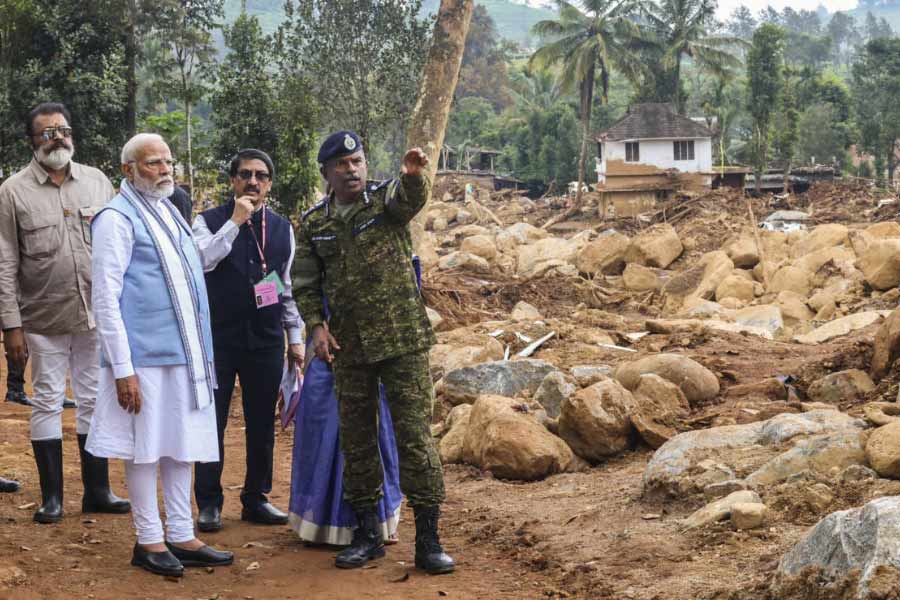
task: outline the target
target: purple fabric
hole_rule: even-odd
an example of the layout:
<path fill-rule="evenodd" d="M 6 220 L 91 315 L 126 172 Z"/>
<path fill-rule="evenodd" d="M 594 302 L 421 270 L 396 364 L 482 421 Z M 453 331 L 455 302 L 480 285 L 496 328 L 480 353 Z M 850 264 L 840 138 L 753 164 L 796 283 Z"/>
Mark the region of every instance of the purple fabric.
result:
<path fill-rule="evenodd" d="M 325 362 L 314 358 L 307 369 L 296 414 L 291 485 L 290 512 L 319 526 L 355 527 L 356 520 L 352 510 L 342 499 L 343 456 L 339 449 L 337 398 L 335 394 L 333 373 Z M 394 515 L 401 503 L 402 497 L 399 484 L 398 457 L 391 418 L 382 387 L 378 436 L 381 457 L 384 470 L 383 498 L 378 502 L 377 511 L 381 522 Z"/>

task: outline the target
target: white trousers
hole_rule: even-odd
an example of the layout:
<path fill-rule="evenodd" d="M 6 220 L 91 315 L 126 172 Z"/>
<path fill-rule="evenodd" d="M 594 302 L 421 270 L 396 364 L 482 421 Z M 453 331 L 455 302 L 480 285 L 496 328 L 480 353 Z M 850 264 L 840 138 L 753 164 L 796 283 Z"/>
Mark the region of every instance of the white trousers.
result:
<path fill-rule="evenodd" d="M 62 414 L 66 391 L 66 376 L 68 371 L 76 405 L 76 432 L 81 435 L 88 435 L 96 399 L 99 365 L 99 346 L 95 329 L 84 332 L 52 336 L 30 333 L 25 334 L 31 360 L 33 393 L 30 426 L 32 440 L 37 441 L 62 438 Z"/>
<path fill-rule="evenodd" d="M 172 543 L 182 543 L 194 539 L 194 528 L 191 511 L 192 463 L 179 461 L 163 456 L 157 463 L 136 463 L 130 460 L 124 462 L 133 519 L 139 544 L 144 545 L 162 543 L 164 539 Z M 162 483 L 166 517 L 166 534 L 164 538 L 157 499 L 157 465 Z"/>

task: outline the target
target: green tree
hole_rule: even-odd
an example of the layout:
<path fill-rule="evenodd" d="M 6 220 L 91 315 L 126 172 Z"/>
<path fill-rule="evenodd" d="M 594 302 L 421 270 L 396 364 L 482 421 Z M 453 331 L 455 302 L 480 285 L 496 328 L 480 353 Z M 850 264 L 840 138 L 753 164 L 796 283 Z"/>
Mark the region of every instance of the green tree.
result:
<path fill-rule="evenodd" d="M 310 205 L 313 200 L 319 176 L 315 161 L 318 148 L 316 125 L 318 121 L 317 105 L 314 99 L 311 85 L 303 76 L 285 70 L 276 79 L 274 121 L 277 126 L 277 139 L 273 158 L 277 171 L 272 192 L 283 213 L 289 215 L 296 214 Z"/>
<path fill-rule="evenodd" d="M 739 37 L 716 35 L 709 33 L 715 23 L 716 0 L 662 0 L 657 3 L 648 3 L 645 11 L 650 27 L 662 51 L 662 65 L 675 92 L 674 102 L 679 113 L 684 111 L 686 100 L 681 83 L 683 60 L 690 59 L 700 68 L 715 74 L 720 74 L 740 66 L 740 59 L 733 53 L 733 49 L 742 46 L 744 42 Z"/>
<path fill-rule="evenodd" d="M 860 36 L 855 19 L 846 13 L 838 11 L 833 15 L 827 26 L 827 30 L 832 42 L 832 58 L 835 63 L 849 64 L 850 57 L 852 53 L 852 48 L 858 43 Z"/>
<path fill-rule="evenodd" d="M 23 162 L 28 152 L 22 124 L 21 103 L 16 100 L 21 93 L 19 75 L 30 57 L 23 49 L 29 47 L 33 38 L 39 27 L 36 5 L 30 0 L 0 0 L 0 14 L 4 15 L 0 23 L 0 179 L 4 178 Z"/>
<path fill-rule="evenodd" d="M 800 115 L 797 104 L 795 72 L 786 69 L 782 88 L 780 112 L 776 117 L 776 129 L 774 137 L 774 148 L 778 157 L 783 164 L 784 172 L 784 188 L 786 192 L 790 191 L 789 179 L 795 156 L 799 139 L 798 126 Z"/>
<path fill-rule="evenodd" d="M 323 0 L 288 0 L 285 5 L 286 17 L 277 34 L 279 60 L 293 71 L 300 73 L 309 81 L 314 95 L 321 100 L 321 125 L 328 129 L 354 129 L 367 145 L 404 128 L 406 119 L 416 101 L 419 79 L 429 45 L 431 21 L 418 17 L 422 0 L 349 0 L 338 2 Z"/>
<path fill-rule="evenodd" d="M 483 6 L 477 5 L 474 10 L 468 33 L 455 96 L 456 100 L 469 97 L 479 97 L 489 101 L 496 110 L 501 110 L 513 102 L 510 94 L 507 61 L 508 45 L 503 43 L 497 30 L 496 24 Z"/>
<path fill-rule="evenodd" d="M 752 38 L 753 33 L 757 26 L 757 22 L 751 11 L 745 5 L 741 5 L 734 9 L 726 25 L 726 30 L 733 36 L 749 42 Z"/>
<path fill-rule="evenodd" d="M 863 150 L 875 157 L 876 177 L 882 182 L 886 168 L 889 181 L 893 181 L 900 130 L 900 103 L 896 102 L 900 94 L 900 38 L 877 38 L 868 42 L 852 67 L 853 95 L 856 114 L 856 121 L 860 136 L 860 144 Z"/>
<path fill-rule="evenodd" d="M 277 143 L 277 123 L 274 117 L 275 107 L 275 87 L 270 73 L 271 55 L 271 40 L 263 33 L 257 17 L 242 12 L 230 27 L 224 28 L 224 38 L 228 53 L 216 69 L 216 84 L 211 95 L 211 117 L 216 133 L 213 152 L 214 157 L 220 161 L 225 162 L 239 149 L 249 147 L 258 148 L 274 155 Z"/>
<path fill-rule="evenodd" d="M 223 0 L 159 0 L 155 31 L 170 51 L 161 56 L 163 63 L 156 66 L 157 70 L 168 73 L 170 77 L 170 95 L 178 99 L 184 109 L 188 180 L 192 193 L 194 189 L 193 130 L 192 114 L 195 106 L 207 93 L 208 76 L 215 59 L 215 49 L 211 32 L 219 26 L 218 19 L 224 17 Z"/>
<path fill-rule="evenodd" d="M 827 163 L 833 161 L 842 161 L 846 151 L 849 134 L 847 124 L 840 123 L 840 114 L 833 104 L 819 103 L 807 107 L 800 115 L 798 125 L 798 156 L 805 162 Z"/>
<path fill-rule="evenodd" d="M 783 48 L 785 36 L 784 30 L 778 26 L 768 23 L 759 27 L 754 34 L 752 44 L 748 54 L 747 64 L 749 93 L 748 98 L 748 109 L 752 117 L 751 152 L 756 184 L 756 192 L 759 193 L 762 176 L 767 166 L 770 143 L 770 130 L 773 116 L 779 103 L 783 82 Z"/>
<path fill-rule="evenodd" d="M 610 76 L 614 67 L 627 71 L 633 71 L 628 45 L 637 35 L 636 27 L 632 20 L 639 6 L 632 0 L 584 0 L 578 5 L 561 0 L 557 0 L 559 20 L 544 20 L 533 26 L 533 32 L 546 43 L 531 56 L 529 63 L 530 68 L 542 69 L 554 65 L 560 66 L 560 85 L 564 92 L 579 90 L 579 112 L 582 128 L 577 173 L 577 191 L 574 206 L 580 207 L 585 173 L 585 162 L 590 129 L 595 83 L 599 83 L 601 104 L 607 104 Z"/>

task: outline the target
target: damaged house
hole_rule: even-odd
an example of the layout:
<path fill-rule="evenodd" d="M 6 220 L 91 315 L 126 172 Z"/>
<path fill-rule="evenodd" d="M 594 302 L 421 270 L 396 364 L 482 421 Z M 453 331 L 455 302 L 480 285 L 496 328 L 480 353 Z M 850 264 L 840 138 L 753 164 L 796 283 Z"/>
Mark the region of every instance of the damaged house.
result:
<path fill-rule="evenodd" d="M 706 125 L 677 113 L 672 105 L 663 103 L 632 104 L 625 116 L 611 127 L 597 136 L 598 154 L 596 165 L 598 180 L 597 190 L 615 207 L 617 216 L 629 216 L 650 210 L 658 200 L 665 199 L 676 190 L 706 188 L 710 187 L 714 176 L 712 162 L 712 132 Z"/>

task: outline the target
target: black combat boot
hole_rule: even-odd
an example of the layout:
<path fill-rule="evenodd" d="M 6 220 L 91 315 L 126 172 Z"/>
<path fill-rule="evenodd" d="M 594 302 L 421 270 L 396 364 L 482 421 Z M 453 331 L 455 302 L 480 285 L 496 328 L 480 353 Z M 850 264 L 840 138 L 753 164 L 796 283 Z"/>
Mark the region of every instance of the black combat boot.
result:
<path fill-rule="evenodd" d="M 339 568 L 349 569 L 361 567 L 369 560 L 385 556 L 384 544 L 377 514 L 374 510 L 356 513 L 358 526 L 354 531 L 351 544 L 336 556 L 335 565 Z"/>
<path fill-rule="evenodd" d="M 439 506 L 427 506 L 423 507 L 414 507 L 414 513 L 416 533 L 415 538 L 415 566 L 431 574 L 441 574 L 453 572 L 455 568 L 455 561 L 444 552 L 438 537 Z"/>
<path fill-rule="evenodd" d="M 87 435 L 77 435 L 81 461 L 81 470 L 84 490 L 82 502 L 82 513 L 103 513 L 122 514 L 130 512 L 131 506 L 128 500 L 119 498 L 110 491 L 108 472 L 108 459 L 95 457 L 85 449 Z"/>
<path fill-rule="evenodd" d="M 0 493 L 12 493 L 18 491 L 20 487 L 20 485 L 18 481 L 7 479 L 0 476 Z"/>
<path fill-rule="evenodd" d="M 33 450 L 39 474 L 42 497 L 42 505 L 34 514 L 34 521 L 41 523 L 57 523 L 63 519 L 63 463 L 62 438 L 49 440 L 32 441 Z"/>

